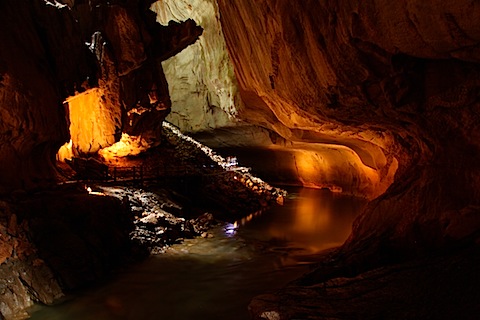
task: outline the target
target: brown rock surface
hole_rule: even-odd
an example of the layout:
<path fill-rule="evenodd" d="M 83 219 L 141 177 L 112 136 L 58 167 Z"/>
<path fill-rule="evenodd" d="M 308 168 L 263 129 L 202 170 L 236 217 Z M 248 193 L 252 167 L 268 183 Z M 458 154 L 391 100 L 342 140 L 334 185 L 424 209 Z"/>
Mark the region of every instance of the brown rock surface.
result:
<path fill-rule="evenodd" d="M 354 304 L 355 292 L 362 289 L 352 280 L 336 280 L 341 288 L 324 281 L 344 275 L 353 276 L 379 265 L 422 256 L 431 251 L 461 244 L 474 243 L 479 236 L 479 131 L 480 29 L 477 22 L 480 15 L 480 7 L 476 1 L 435 1 L 426 3 L 415 1 L 392 2 L 380 0 L 363 2 L 345 1 L 233 1 L 219 0 L 223 30 L 246 106 L 241 116 L 273 129 L 290 141 L 335 143 L 349 147 L 356 152 L 364 164 L 378 170 L 383 178 L 395 160 L 399 162 L 394 181 L 384 194 L 372 202 L 354 224 L 351 236 L 336 255 L 333 269 L 321 268 L 303 284 L 324 286 L 325 290 L 301 307 L 312 310 L 295 314 L 292 318 L 343 318 L 342 311 L 321 311 L 317 306 L 336 309 L 329 297 L 338 297 Z M 376 297 L 394 293 L 406 278 L 423 279 L 421 275 L 430 271 L 406 271 L 399 267 L 403 274 L 394 279 L 385 274 L 377 276 L 396 288 L 379 293 Z M 295 307 L 284 298 L 291 293 L 301 306 L 303 297 L 312 294 L 311 290 L 290 288 L 277 296 L 280 306 L 288 304 L 294 311 Z M 456 290 L 468 284 L 470 275 L 458 280 L 455 289 L 459 296 L 468 297 L 469 290 Z M 291 314 L 284 315 L 264 314 L 272 319 L 290 319 Z M 417 290 L 417 298 L 428 299 L 427 290 Z M 456 258 L 450 255 L 442 264 L 448 271 L 448 261 Z M 259 308 L 254 314 L 259 317 L 265 309 Z M 387 307 L 395 307 L 395 303 L 383 301 Z M 478 266 L 477 258 L 472 257 L 471 264 Z M 357 311 L 372 304 L 362 303 Z M 385 316 L 369 313 L 366 317 Z M 344 318 L 355 318 L 354 312 Z M 439 290 L 449 290 L 446 284 Z M 456 308 L 463 305 L 456 300 Z M 463 314 L 473 311 L 470 307 Z"/>
<path fill-rule="evenodd" d="M 21 202 L 20 207 L 24 219 L 28 221 L 30 230 L 29 237 L 38 249 L 39 256 L 48 263 L 65 290 L 77 289 L 91 284 L 108 275 L 111 270 L 133 258 L 132 254 L 134 247 L 130 241 L 129 234 L 133 227 L 128 206 L 120 201 L 111 197 L 90 195 L 85 191 L 80 191 L 60 192 L 41 194 Z"/>
<path fill-rule="evenodd" d="M 472 159 L 478 159 L 478 117 L 479 55 L 477 48 L 480 40 L 480 31 L 474 19 L 479 16 L 478 5 L 473 1 L 436 1 L 427 6 L 411 1 L 394 4 L 381 0 L 358 3 L 349 1 L 328 2 L 308 1 L 229 1 L 219 0 L 224 33 L 246 105 L 241 115 L 254 122 L 269 126 L 290 141 L 344 145 L 356 152 L 364 164 L 377 170 L 383 180 L 395 160 L 399 163 L 394 183 L 381 198 L 371 204 L 364 215 L 358 219 L 346 250 L 364 246 L 365 253 L 379 251 L 371 245 L 364 245 L 362 239 L 394 249 L 436 245 L 447 240 L 446 226 L 452 221 L 454 214 L 471 205 L 478 205 L 479 168 Z"/>
<path fill-rule="evenodd" d="M 72 90 L 76 83 L 82 83 L 91 70 L 85 53 L 86 49 L 80 39 L 76 34 L 77 30 L 67 8 L 59 9 L 39 1 L 26 1 L 23 6 L 11 1 L 5 1 L 0 4 L 0 18 L 2 25 L 0 32 L 1 51 L 0 56 L 0 192 L 44 184 L 53 178 L 53 162 L 56 151 L 67 139 L 68 133 L 62 101 L 66 91 Z"/>
<path fill-rule="evenodd" d="M 87 1 L 68 2 L 69 7 L 57 1 L 29 0 L 18 4 L 8 0 L 0 4 L 0 19 L 3 25 L 0 35 L 1 48 L 0 55 L 0 193 L 17 189 L 30 189 L 54 181 L 54 157 L 60 146 L 68 141 L 68 124 L 71 119 L 71 126 L 74 154 L 90 154 L 119 140 L 122 131 L 159 140 L 160 124 L 168 112 L 170 107 L 167 85 L 160 61 L 177 53 L 197 39 L 203 30 L 192 21 L 177 23 L 164 27 L 155 22 L 155 14 L 149 10 L 150 1 Z M 72 112 L 64 112 L 68 104 L 63 105 L 66 99 L 76 95 L 75 99 L 70 99 Z"/>
<path fill-rule="evenodd" d="M 147 252 L 131 241 L 129 233 L 134 229 L 132 214 L 128 205 L 128 200 L 124 201 L 107 196 L 91 195 L 80 186 L 62 187 L 52 191 L 35 194 L 20 194 L 15 197 L 0 203 L 0 315 L 8 319 L 16 319 L 27 316 L 24 310 L 36 302 L 52 305 L 67 293 L 86 287 L 106 277 L 114 270 L 121 266 L 145 256 Z"/>
<path fill-rule="evenodd" d="M 479 284 L 476 274 L 480 256 L 477 248 L 459 252 L 453 255 L 432 257 L 398 265 L 375 269 L 354 277 L 340 277 L 317 284 L 306 285 L 301 283 L 293 284 L 275 295 L 269 294 L 258 296 L 250 303 L 249 308 L 253 319 L 287 320 L 292 319 L 437 319 L 474 319 L 480 310 L 478 303 L 480 296 L 477 289 Z"/>

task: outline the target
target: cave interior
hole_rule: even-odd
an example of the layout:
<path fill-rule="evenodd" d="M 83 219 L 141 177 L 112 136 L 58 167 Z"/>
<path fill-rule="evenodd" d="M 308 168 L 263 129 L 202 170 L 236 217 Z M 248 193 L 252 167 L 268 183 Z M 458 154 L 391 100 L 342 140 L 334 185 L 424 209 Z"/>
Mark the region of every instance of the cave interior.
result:
<path fill-rule="evenodd" d="M 115 217 L 112 212 L 128 211 L 124 201 L 98 190 L 102 197 L 89 197 L 86 190 L 77 191 L 70 180 L 118 179 L 133 167 L 133 179 L 148 176 L 150 171 L 201 170 L 181 161 L 180 155 L 206 167 L 218 163 L 225 169 L 233 159 L 220 156 L 237 155 L 240 162 L 270 184 L 318 189 L 362 198 L 369 202 L 353 224 L 350 236 L 341 246 L 318 256 L 317 268 L 280 291 L 255 297 L 249 307 L 252 319 L 475 318 L 480 310 L 477 274 L 480 259 L 480 105 L 480 3 L 474 0 L 392 1 L 184 0 L 8 0 L 0 2 L 0 195 L 0 318 L 15 319 L 35 302 L 51 305 L 67 291 L 103 279 L 109 270 L 145 257 L 127 239 L 133 224 Z M 85 213 L 97 217 L 82 223 L 82 232 L 102 243 L 98 249 L 78 253 L 100 265 L 87 280 L 81 269 L 58 267 L 59 257 L 48 253 L 48 233 L 69 233 Z M 253 191 L 253 197 L 268 197 L 255 205 L 282 204 L 284 195 L 254 179 L 231 175 Z M 241 206 L 242 199 L 199 184 L 204 198 L 214 200 L 223 208 Z M 178 130 L 195 139 L 187 140 L 206 152 L 206 157 L 187 147 L 179 147 Z M 73 213 L 71 218 L 60 218 L 66 211 Z M 57 254 L 70 255 L 67 248 Z M 114 225 L 106 231 L 100 226 Z"/>

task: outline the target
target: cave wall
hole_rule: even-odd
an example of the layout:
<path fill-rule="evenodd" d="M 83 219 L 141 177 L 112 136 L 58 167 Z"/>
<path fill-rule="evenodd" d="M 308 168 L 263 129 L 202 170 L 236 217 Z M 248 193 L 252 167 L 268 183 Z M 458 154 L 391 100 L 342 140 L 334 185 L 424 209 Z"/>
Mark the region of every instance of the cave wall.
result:
<path fill-rule="evenodd" d="M 294 154 L 303 142 L 311 142 L 315 145 L 320 144 L 330 144 L 331 148 L 320 148 L 326 157 L 335 157 L 337 145 L 345 146 L 359 155 L 364 164 L 360 166 L 368 166 L 376 171 L 375 175 L 379 177 L 379 183 L 373 182 L 369 185 L 363 184 L 355 190 L 343 186 L 358 184 L 351 174 L 340 175 L 341 170 L 331 170 L 325 174 L 330 167 L 321 162 L 310 162 L 321 171 L 306 175 L 299 172 L 291 161 L 279 164 L 280 158 L 276 162 L 280 166 L 298 174 L 295 180 L 298 185 L 310 186 L 331 185 L 357 195 L 371 199 L 384 192 L 392 180 L 396 161 L 392 156 L 384 155 L 383 145 L 389 143 L 390 137 L 374 140 L 379 135 L 387 135 L 373 130 L 369 132 L 355 132 L 332 123 L 322 124 L 323 128 L 318 129 L 318 122 L 314 123 L 302 115 L 296 115 L 304 118 L 304 125 L 291 129 L 276 119 L 277 105 L 273 112 L 263 105 L 265 102 L 257 96 L 244 91 L 240 97 L 239 92 L 245 88 L 238 85 L 233 70 L 232 64 L 228 56 L 216 1 L 206 0 L 190 0 L 176 1 L 162 0 L 154 3 L 151 9 L 157 13 L 157 21 L 166 25 L 170 19 L 178 20 L 192 18 L 205 29 L 199 41 L 182 52 L 162 63 L 169 83 L 169 89 L 172 100 L 172 110 L 167 119 L 185 131 L 195 135 L 197 139 L 214 148 L 229 146 L 248 147 L 264 145 L 264 150 L 284 148 L 285 154 Z M 251 43 L 241 43 L 245 54 L 249 55 Z M 357 178 L 365 175 L 361 169 L 354 174 Z M 262 68 L 271 63 L 261 60 Z M 353 163 L 347 169 L 358 168 L 357 164 Z M 255 108 L 245 107 L 243 101 L 251 106 L 255 104 Z M 291 143 L 297 143 L 295 149 L 290 150 Z M 272 48 L 272 54 L 276 54 L 277 48 Z M 265 167 L 259 162 L 256 167 Z M 229 27 L 233 29 L 238 27 L 233 25 Z M 271 104 L 278 104 L 280 99 Z M 248 39 L 254 41 L 264 39 Z M 364 183 L 370 183 L 365 178 Z"/>
<path fill-rule="evenodd" d="M 169 58 L 197 40 L 202 31 L 192 20 L 171 23 L 165 27 L 155 22 L 155 14 L 148 8 L 153 1 L 120 1 L 104 2 L 100 1 L 94 4 L 85 2 L 69 3 L 72 13 L 76 18 L 89 48 L 96 57 L 98 69 L 98 88 L 74 96 L 68 99 L 70 110 L 70 131 L 72 135 L 74 154 L 78 155 L 93 154 L 99 150 L 110 146 L 120 139 L 122 133 L 134 136 L 141 136 L 148 144 L 157 145 L 160 139 L 161 123 L 170 111 L 171 103 L 168 88 L 161 61 Z"/>
<path fill-rule="evenodd" d="M 122 132 L 132 135 L 140 135 L 150 144 L 159 144 L 161 124 L 170 109 L 170 101 L 167 84 L 161 63 L 197 40 L 203 30 L 191 20 L 171 23 L 165 27 L 155 22 L 156 16 L 149 8 L 153 1 L 132 0 L 128 1 L 79 1 L 29 0 L 18 4 L 11 0 L 0 3 L 2 26 L 0 33 L 0 115 L 0 194 L 17 189 L 30 189 L 55 183 L 55 156 L 60 147 L 68 141 L 71 129 L 73 155 L 90 155 L 120 139 Z"/>
<path fill-rule="evenodd" d="M 333 141 L 357 150 L 364 164 L 373 165 L 386 174 L 399 161 L 394 183 L 385 194 L 371 204 L 355 224 L 352 236 L 345 246 L 348 252 L 363 251 L 363 258 L 374 252 L 384 254 L 390 250 L 393 257 L 401 247 L 406 251 L 421 252 L 425 248 L 475 236 L 478 229 L 478 186 L 480 179 L 478 167 L 479 99 L 479 58 L 480 30 L 475 22 L 480 15 L 480 5 L 474 1 L 434 1 L 427 4 L 414 1 L 392 2 L 380 0 L 363 2 L 341 1 L 322 2 L 310 0 L 294 2 L 285 0 L 237 1 L 218 0 L 222 26 L 245 106 L 238 114 L 271 128 L 288 140 L 314 142 Z"/>
<path fill-rule="evenodd" d="M 242 103 L 238 90 L 232 64 L 229 58 L 219 19 L 219 13 L 215 0 L 162 0 L 154 2 L 151 8 L 157 15 L 157 21 L 163 25 L 168 25 L 170 21 L 182 21 L 188 19 L 192 19 L 205 30 L 199 40 L 178 54 L 162 62 L 166 77 L 169 84 L 169 91 L 172 102 L 172 108 L 167 120 L 179 127 L 183 132 L 195 132 L 215 129 L 221 127 L 227 127 L 235 125 L 240 119 L 236 117 L 237 109 L 241 107 Z"/>
<path fill-rule="evenodd" d="M 60 8 L 37 1 L 25 1 L 24 5 L 19 5 L 14 1 L 3 1 L 0 5 L 0 18 L 2 25 L 0 32 L 0 41 L 3 45 L 0 54 L 0 192 L 22 188 L 28 188 L 38 185 L 43 185 L 52 181 L 54 156 L 59 147 L 68 139 L 68 131 L 64 108 L 62 104 L 63 98 L 68 92 L 74 90 L 75 83 L 80 83 L 94 72 L 86 55 L 86 49 L 78 35 L 75 23 L 67 8 Z"/>

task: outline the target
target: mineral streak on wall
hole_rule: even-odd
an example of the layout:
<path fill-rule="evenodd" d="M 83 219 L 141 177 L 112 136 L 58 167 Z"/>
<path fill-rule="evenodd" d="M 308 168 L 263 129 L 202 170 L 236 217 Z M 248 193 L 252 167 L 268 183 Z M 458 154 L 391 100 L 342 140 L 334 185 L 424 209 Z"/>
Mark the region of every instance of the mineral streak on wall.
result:
<path fill-rule="evenodd" d="M 204 28 L 204 32 L 198 41 L 181 52 L 162 63 L 169 86 L 172 108 L 167 120 L 176 125 L 184 132 L 193 132 L 234 125 L 237 120 L 236 117 L 237 111 L 241 104 L 232 65 L 228 56 L 219 19 L 219 14 L 215 0 L 161 0 L 154 3 L 151 8 L 157 15 L 157 22 L 167 26 L 170 20 L 177 21 L 192 19 L 199 25 Z"/>

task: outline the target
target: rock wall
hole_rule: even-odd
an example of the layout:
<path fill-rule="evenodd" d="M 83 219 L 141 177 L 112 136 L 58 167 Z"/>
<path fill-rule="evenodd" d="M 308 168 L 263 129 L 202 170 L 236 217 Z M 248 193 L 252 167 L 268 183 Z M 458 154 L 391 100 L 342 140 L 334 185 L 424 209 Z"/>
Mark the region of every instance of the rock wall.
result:
<path fill-rule="evenodd" d="M 157 14 L 157 21 L 166 25 L 170 19 L 178 20 L 192 18 L 205 29 L 199 41 L 178 55 L 163 62 L 172 101 L 172 110 L 167 119 L 185 131 L 193 134 L 204 143 L 212 147 L 231 146 L 257 146 L 262 145 L 267 149 L 285 147 L 285 153 L 296 153 L 289 146 L 275 143 L 278 135 L 271 130 L 276 130 L 281 136 L 291 142 L 301 142 L 294 147 L 298 150 L 301 143 L 307 141 L 316 144 L 330 143 L 331 147 L 321 148 L 323 152 L 334 151 L 338 136 L 344 136 L 339 145 L 346 146 L 359 154 L 365 165 L 373 168 L 381 181 L 372 183 L 366 180 L 353 193 L 369 198 L 373 198 L 384 192 L 394 177 L 388 174 L 395 171 L 387 163 L 395 162 L 392 157 L 386 157 L 376 143 L 371 143 L 372 137 L 377 136 L 377 132 L 364 132 L 358 136 L 356 132 L 349 132 L 344 129 L 338 130 L 335 124 L 327 124 L 324 128 L 314 131 L 328 134 L 312 134 L 310 130 L 312 126 L 290 130 L 275 119 L 275 114 L 262 107 L 263 101 L 243 92 L 240 99 L 238 86 L 223 38 L 223 33 L 216 1 L 207 0 L 197 1 L 188 0 L 180 1 L 161 0 L 153 4 L 152 8 Z M 331 170 L 326 174 L 313 174 L 306 177 L 287 161 L 282 167 L 298 174 L 296 178 L 297 184 L 307 186 L 330 185 L 340 188 L 357 184 L 349 175 L 339 175 L 339 170 Z M 310 162 L 323 172 L 330 169 L 321 162 Z M 248 56 L 251 44 L 243 43 L 243 49 Z M 361 170 L 353 173 L 357 178 L 365 174 Z M 244 107 L 243 100 L 256 107 Z M 382 159 L 372 165 L 372 159 Z M 351 167 L 359 167 L 352 162 Z M 345 187 L 344 191 L 353 189 Z M 348 142 L 356 139 L 356 143 Z M 267 139 L 263 136 L 266 131 Z"/>
<path fill-rule="evenodd" d="M 427 4 L 410 1 L 395 3 L 379 0 L 358 3 L 350 1 L 320 2 L 311 0 L 291 2 L 286 0 L 236 1 L 218 0 L 222 26 L 245 106 L 240 115 L 274 130 L 289 141 L 331 143 L 347 146 L 356 152 L 364 164 L 379 171 L 382 178 L 391 174 L 398 161 L 395 182 L 381 198 L 371 204 L 355 224 L 352 236 L 345 246 L 346 252 L 363 252 L 354 258 L 365 261 L 367 256 L 376 255 L 375 261 L 396 257 L 400 252 L 417 254 L 425 248 L 475 236 L 479 226 L 477 211 L 480 174 L 477 166 L 480 99 L 477 92 L 479 87 L 480 31 L 476 23 L 480 7 L 475 1 L 434 1 Z"/>
<path fill-rule="evenodd" d="M 0 317 L 10 319 L 26 318 L 27 316 L 25 309 L 33 305 L 34 301 L 49 304 L 62 297 L 63 293 L 58 284 L 51 270 L 39 256 L 36 247 L 29 241 L 29 227 L 27 222 L 18 217 L 16 207 L 11 203 L 3 201 L 0 204 Z"/>
<path fill-rule="evenodd" d="M 151 9 L 157 13 L 157 21 L 163 25 L 168 25 L 170 20 L 177 21 L 192 19 L 205 30 L 199 40 L 177 55 L 167 60 L 162 63 L 169 86 L 169 90 L 172 103 L 172 110 L 166 119 L 186 132 L 196 132 L 235 125 L 238 120 L 236 114 L 242 103 L 237 87 L 232 65 L 229 59 L 220 23 L 216 0 L 161 0 L 154 3 Z"/>
<path fill-rule="evenodd" d="M 93 74 L 86 48 L 78 35 L 74 21 L 66 7 L 57 8 L 42 1 L 24 1 L 22 5 L 12 1 L 3 1 L 0 5 L 0 18 L 2 25 L 0 32 L 1 47 L 0 56 L 0 192 L 22 188 L 29 188 L 51 182 L 54 174 L 53 165 L 55 154 L 59 147 L 68 140 L 68 130 L 64 108 L 61 104 L 68 91 L 74 91 L 75 83 L 82 83 L 88 76 Z"/>
<path fill-rule="evenodd" d="M 0 193 L 18 189 L 30 189 L 54 182 L 55 171 L 54 160 L 59 147 L 69 140 L 69 125 L 72 132 L 73 155 L 89 155 L 117 141 L 123 132 L 133 135 L 141 135 L 153 144 L 158 143 L 162 121 L 169 112 L 170 100 L 161 61 L 169 58 L 197 40 L 202 31 L 192 20 L 180 23 L 171 23 L 166 28 L 155 22 L 155 14 L 148 9 L 153 1 L 74 1 L 28 0 L 18 4 L 8 0 L 0 4 L 0 16 L 3 26 L 0 32 L 0 116 Z"/>
<path fill-rule="evenodd" d="M 168 91 L 168 85 L 160 62 L 172 56 L 197 40 L 202 31 L 192 20 L 162 26 L 155 22 L 155 15 L 149 9 L 150 1 L 104 2 L 100 1 L 95 4 L 83 2 L 78 2 L 70 5 L 73 15 L 77 18 L 90 50 L 95 54 L 98 68 L 98 88 L 68 98 L 70 111 L 71 130 L 74 154 L 78 155 L 95 153 L 100 149 L 110 146 L 119 140 L 122 132 L 134 136 L 140 136 L 151 145 L 157 145 L 160 139 L 161 123 L 170 110 L 171 103 Z"/>

